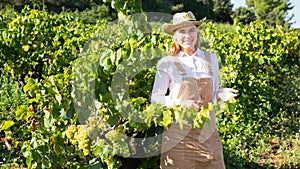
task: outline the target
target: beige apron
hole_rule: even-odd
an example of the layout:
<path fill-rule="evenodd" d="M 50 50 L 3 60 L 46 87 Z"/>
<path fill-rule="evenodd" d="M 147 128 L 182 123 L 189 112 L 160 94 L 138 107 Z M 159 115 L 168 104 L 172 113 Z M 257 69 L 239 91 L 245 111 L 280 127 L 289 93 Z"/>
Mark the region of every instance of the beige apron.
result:
<path fill-rule="evenodd" d="M 221 141 L 216 128 L 216 120 L 213 110 L 210 113 L 210 120 L 207 121 L 201 130 L 197 128 L 192 128 L 189 124 L 184 124 L 184 130 L 179 129 L 179 125 L 175 124 L 171 125 L 168 130 L 164 131 L 162 141 L 160 168 L 165 169 L 224 169 L 225 167 L 223 157 L 223 151 Z M 211 78 L 194 78 L 190 77 L 186 78 L 182 77 L 182 83 L 179 91 L 178 98 L 185 100 L 202 100 L 202 105 L 207 106 L 208 102 L 212 102 L 213 84 Z M 178 58 L 175 57 L 175 63 L 181 75 L 185 75 L 185 71 L 182 67 Z M 209 70 L 210 75 L 213 77 L 211 66 L 210 55 L 205 53 L 206 60 Z"/>

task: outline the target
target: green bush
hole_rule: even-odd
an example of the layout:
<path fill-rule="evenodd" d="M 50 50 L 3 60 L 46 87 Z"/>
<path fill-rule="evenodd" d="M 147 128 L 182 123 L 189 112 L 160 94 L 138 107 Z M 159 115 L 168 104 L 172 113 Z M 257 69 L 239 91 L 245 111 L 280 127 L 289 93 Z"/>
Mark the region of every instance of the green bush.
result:
<path fill-rule="evenodd" d="M 88 24 L 94 24 L 103 22 L 103 20 L 111 21 L 116 19 L 116 13 L 112 11 L 110 11 L 109 7 L 105 5 L 97 5 L 99 6 L 94 6 L 90 9 L 88 9 L 81 11 L 77 10 L 73 12 L 73 15 L 83 22 L 83 23 Z"/>
<path fill-rule="evenodd" d="M 14 113 L 18 107 L 26 102 L 26 95 L 23 94 L 22 89 L 17 82 L 12 79 L 10 74 L 6 72 L 5 73 L 1 73 L 0 82 L 0 122 L 1 120 L 0 129 L 0 137 L 1 139 L 0 144 L 1 148 L 0 159 L 0 166 L 19 156 L 18 152 L 13 150 L 13 146 L 11 144 L 15 133 L 4 129 L 9 128 L 14 125 L 17 126 L 21 125 L 23 123 L 19 123 L 15 121 L 14 120 Z M 13 127 L 13 130 L 21 133 L 20 128 L 18 127 Z M 22 136 L 19 137 L 22 138 Z"/>
<path fill-rule="evenodd" d="M 236 101 L 234 113 L 223 112 L 220 116 L 219 121 L 220 132 L 223 139 L 225 151 L 229 157 L 239 156 L 238 157 L 226 159 L 228 168 L 235 168 L 234 166 L 255 168 L 257 165 L 262 166 L 269 161 L 270 155 L 274 155 L 278 158 L 285 158 L 279 153 L 287 149 L 292 149 L 293 146 L 297 147 L 300 144 L 292 145 L 278 145 L 278 144 L 288 142 L 287 137 L 291 137 L 296 141 L 299 124 L 299 73 L 299 50 L 300 44 L 298 40 L 300 34 L 296 30 L 281 28 L 283 27 L 271 28 L 264 24 L 254 22 L 247 26 L 236 25 L 236 30 L 227 32 L 219 28 L 217 30 L 213 24 L 208 24 L 203 33 L 212 38 L 211 42 L 222 61 L 222 70 L 227 87 L 232 87 L 239 90 L 239 95 Z M 298 165 L 299 157 L 294 157 L 285 162 L 292 166 Z M 279 150 L 273 151 L 272 140 L 276 142 L 279 147 Z M 280 167 L 280 162 L 275 162 L 274 167 Z M 236 162 L 232 159 L 238 159 Z M 292 150 L 298 152 L 300 150 Z"/>
<path fill-rule="evenodd" d="M 2 32 L 0 38 L 1 42 L 0 61 L 0 65 L 1 69 L 5 68 L 11 72 L 13 77 L 24 81 L 25 76 L 29 75 L 34 78 L 41 78 L 44 76 L 52 75 L 63 71 L 64 68 L 69 66 L 71 62 L 77 58 L 82 47 L 93 31 L 94 26 L 85 25 L 76 18 L 68 14 L 53 15 L 44 11 L 30 10 L 28 7 L 23 9 L 21 13 L 12 18 L 8 18 L 4 14 L 2 22 L 3 23 Z"/>

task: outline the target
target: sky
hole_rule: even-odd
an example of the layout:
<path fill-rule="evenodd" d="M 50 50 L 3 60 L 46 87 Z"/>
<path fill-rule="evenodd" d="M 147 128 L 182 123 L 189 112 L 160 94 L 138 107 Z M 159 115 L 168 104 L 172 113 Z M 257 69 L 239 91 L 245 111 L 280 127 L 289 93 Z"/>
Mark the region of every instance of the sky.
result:
<path fill-rule="evenodd" d="M 292 27 L 296 28 L 300 28 L 300 0 L 290 0 L 291 4 L 291 6 L 295 6 L 294 7 L 292 10 L 288 11 L 289 16 L 292 16 L 290 15 L 294 14 L 294 16 L 292 20 L 291 19 L 292 24 L 293 22 Z M 245 0 L 231 0 L 231 2 L 234 6 L 233 5 L 233 9 L 235 9 L 241 6 L 247 7 L 246 6 Z"/>

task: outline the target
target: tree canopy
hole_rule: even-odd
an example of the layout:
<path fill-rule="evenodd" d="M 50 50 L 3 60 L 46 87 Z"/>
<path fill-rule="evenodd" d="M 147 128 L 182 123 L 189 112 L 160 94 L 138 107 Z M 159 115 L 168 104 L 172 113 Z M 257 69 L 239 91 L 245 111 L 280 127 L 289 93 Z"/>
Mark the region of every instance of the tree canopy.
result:
<path fill-rule="evenodd" d="M 256 19 L 259 21 L 264 21 L 268 23 L 270 25 L 275 26 L 276 24 L 281 25 L 289 25 L 289 21 L 293 18 L 292 17 L 288 18 L 287 19 L 288 11 L 294 8 L 291 6 L 291 2 L 288 0 L 246 0 L 246 3 L 249 8 L 254 10 L 255 11 Z"/>
<path fill-rule="evenodd" d="M 215 21 L 220 22 L 227 22 L 232 23 L 232 16 L 231 18 L 233 3 L 232 5 L 230 0 L 214 0 L 214 5 L 213 9 L 215 16 Z"/>
<path fill-rule="evenodd" d="M 256 20 L 256 18 L 255 13 L 253 9 L 250 9 L 246 7 L 240 7 L 236 9 L 235 10 L 232 15 L 233 18 L 237 18 L 239 22 L 242 22 L 244 24 L 249 24 L 251 22 Z"/>

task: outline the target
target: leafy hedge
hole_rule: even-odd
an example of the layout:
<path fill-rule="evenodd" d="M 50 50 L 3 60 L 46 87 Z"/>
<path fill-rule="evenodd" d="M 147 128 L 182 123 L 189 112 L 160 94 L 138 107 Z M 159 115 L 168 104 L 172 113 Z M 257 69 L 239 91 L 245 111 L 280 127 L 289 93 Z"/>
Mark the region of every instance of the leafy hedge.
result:
<path fill-rule="evenodd" d="M 293 153 L 299 153 L 299 143 L 290 143 L 290 145 L 279 145 L 287 143 L 291 136 L 294 141 L 299 140 L 299 125 L 300 95 L 299 91 L 300 87 L 299 82 L 300 43 L 298 39 L 300 35 L 297 30 L 282 28 L 284 27 L 270 28 L 265 24 L 252 22 L 249 26 L 242 26 L 238 23 L 234 32 L 225 32 L 211 24 L 207 24 L 207 29 L 203 30 L 203 33 L 212 38 L 211 42 L 215 49 L 219 54 L 222 61 L 222 72 L 226 81 L 225 85 L 239 90 L 239 95 L 236 101 L 234 114 L 225 112 L 220 115 L 219 126 L 221 135 L 224 140 L 224 146 L 229 156 L 236 156 L 237 153 L 241 157 L 236 161 L 227 161 L 227 165 L 231 166 L 256 168 L 256 164 L 263 165 L 272 165 L 267 163 L 273 155 L 274 161 L 280 159 L 285 162 L 276 161 L 274 165 L 279 168 L 282 163 L 288 163 L 292 166 L 299 166 L 299 156 Z M 254 163 L 245 164 L 243 160 Z M 287 148 L 291 152 L 285 152 Z"/>
<path fill-rule="evenodd" d="M 30 10 L 28 7 L 23 9 L 21 13 L 14 13 L 13 15 L 8 11 L 2 15 L 1 19 L 0 53 L 1 77 L 10 84 L 14 84 L 16 89 L 16 93 L 7 92 L 15 98 L 22 92 L 21 99 L 16 99 L 12 104 L 8 104 L 8 94 L 1 96 L 1 110 L 3 110 L 0 117 L 2 122 L 1 127 L 1 146 L 5 146 L 1 152 L 1 166 L 12 167 L 53 168 L 72 166 L 83 166 L 88 159 L 78 162 L 79 157 L 69 145 L 65 141 L 63 133 L 68 125 L 76 122 L 76 116 L 70 112 L 72 99 L 70 97 L 71 85 L 71 64 L 78 56 L 84 44 L 93 32 L 96 27 L 100 29 L 101 25 L 93 25 L 83 24 L 78 18 L 66 13 L 62 13 L 58 15 L 48 13 L 44 11 Z M 5 83 L 3 83 L 4 90 L 5 92 Z"/>
<path fill-rule="evenodd" d="M 147 142 L 150 137 L 157 136 L 171 123 L 181 123 L 184 117 L 193 125 L 200 128 L 207 115 L 207 108 L 197 114 L 191 110 L 175 108 L 168 109 L 159 105 L 148 104 L 153 82 L 157 60 L 167 53 L 172 38 L 160 33 L 160 24 L 155 23 L 151 24 L 145 23 L 144 14 L 132 20 L 123 20 L 119 23 L 111 24 L 100 22 L 94 25 L 86 24 L 70 14 L 53 15 L 43 11 L 24 9 L 23 12 L 12 17 L 7 13 L 1 17 L 0 55 L 1 75 L 1 92 L 6 94 L 0 96 L 1 124 L 0 132 L 1 142 L 0 165 L 5 167 L 54 168 L 158 168 L 159 137 L 153 142 Z M 222 62 L 222 84 L 239 90 L 239 95 L 235 103 L 226 104 L 224 109 L 218 111 L 218 123 L 224 146 L 227 168 L 297 166 L 300 158 L 297 128 L 299 128 L 299 41 L 299 32 L 290 29 L 278 28 L 268 28 L 265 24 L 253 23 L 249 26 L 235 25 L 236 30 L 232 32 L 223 30 L 212 23 L 207 23 L 201 30 L 202 34 L 219 55 Z M 267 162 L 270 157 L 281 159 L 287 154 L 289 158 L 273 163 Z M 136 154 L 141 156 L 147 160 L 131 159 Z M 10 85 L 15 93 L 7 91 Z M 15 99 L 9 100 L 7 95 L 12 95 Z M 22 80 L 25 84 L 14 82 Z M 144 156 L 148 153 L 154 156 Z"/>
<path fill-rule="evenodd" d="M 21 80 L 24 80 L 24 77 L 28 75 L 34 78 L 40 78 L 55 74 L 62 72 L 64 68 L 69 66 L 71 62 L 77 58 L 80 51 L 80 48 L 89 38 L 95 27 L 90 25 L 81 23 L 79 19 L 72 16 L 66 13 L 63 13 L 59 15 L 53 15 L 43 11 L 31 10 L 27 7 L 22 10 L 22 12 L 14 17 L 3 15 L 1 31 L 1 54 L 0 67 L 4 67 L 12 73 L 12 76 L 20 76 Z"/>

